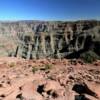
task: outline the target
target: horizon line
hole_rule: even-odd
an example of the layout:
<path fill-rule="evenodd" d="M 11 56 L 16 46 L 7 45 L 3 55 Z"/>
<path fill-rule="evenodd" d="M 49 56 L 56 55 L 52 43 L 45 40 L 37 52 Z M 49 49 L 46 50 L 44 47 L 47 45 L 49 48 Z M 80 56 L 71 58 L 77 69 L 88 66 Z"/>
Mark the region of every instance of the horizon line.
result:
<path fill-rule="evenodd" d="M 0 22 L 12 22 L 25 21 L 39 21 L 43 22 L 41 21 L 47 22 L 48 21 L 52 22 L 53 21 L 58 22 L 62 21 L 61 22 L 73 21 L 71 22 L 76 21 L 100 21 L 100 19 L 87 19 L 83 18 L 85 19 L 74 19 L 62 20 L 54 20 L 56 19 L 52 20 L 54 19 L 50 20 L 52 19 L 48 20 L 36 19 L 13 19 L 5 20 L 7 19 L 1 20 L 0 18 Z"/>

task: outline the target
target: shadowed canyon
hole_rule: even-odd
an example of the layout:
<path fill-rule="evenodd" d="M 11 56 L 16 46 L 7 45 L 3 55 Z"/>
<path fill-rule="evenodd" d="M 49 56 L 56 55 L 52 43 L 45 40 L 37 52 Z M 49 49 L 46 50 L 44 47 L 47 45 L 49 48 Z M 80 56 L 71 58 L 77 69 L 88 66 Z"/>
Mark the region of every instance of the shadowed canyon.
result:
<path fill-rule="evenodd" d="M 0 56 L 13 56 L 20 57 L 28 59 L 36 58 L 75 58 L 80 56 L 80 54 L 90 49 L 91 50 L 92 48 L 94 52 L 100 56 L 100 49 L 99 51 L 100 45 L 100 22 L 98 21 L 90 20 L 92 21 L 85 21 L 67 22 L 55 22 L 31 21 L 27 21 L 9 22 L 0 22 Z"/>
<path fill-rule="evenodd" d="M 13 21 L 0 22 L 0 100 L 100 100 L 100 21 L 94 20 L 71 21 L 66 22 L 62 21 L 34 21 L 30 20 L 30 21 L 26 20 L 26 21 Z"/>

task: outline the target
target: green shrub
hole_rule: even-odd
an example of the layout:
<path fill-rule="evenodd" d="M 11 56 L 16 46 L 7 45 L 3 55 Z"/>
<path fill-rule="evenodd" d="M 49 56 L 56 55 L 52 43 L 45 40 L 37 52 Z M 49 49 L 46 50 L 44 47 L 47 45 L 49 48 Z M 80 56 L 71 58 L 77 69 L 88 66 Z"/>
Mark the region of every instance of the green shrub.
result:
<path fill-rule="evenodd" d="M 42 66 L 37 68 L 38 67 L 34 66 L 32 68 L 32 72 L 34 73 L 39 70 L 41 70 L 46 71 L 52 68 L 52 65 L 48 64 L 46 64 Z"/>
<path fill-rule="evenodd" d="M 100 57 L 94 52 L 92 51 L 88 51 L 80 55 L 80 58 L 84 60 L 85 63 L 91 63 L 97 60 L 98 59 L 100 59 Z"/>
<path fill-rule="evenodd" d="M 39 68 L 33 67 L 32 68 L 32 72 L 35 73 L 38 69 Z"/>
<path fill-rule="evenodd" d="M 52 68 L 52 65 L 48 64 L 43 65 L 40 69 L 41 70 L 48 70 Z"/>
<path fill-rule="evenodd" d="M 52 68 L 52 65 L 48 64 L 45 65 L 45 70 L 48 70 Z"/>
<path fill-rule="evenodd" d="M 9 65 L 10 67 L 14 67 L 15 65 L 14 61 L 13 63 L 12 61 Z"/>

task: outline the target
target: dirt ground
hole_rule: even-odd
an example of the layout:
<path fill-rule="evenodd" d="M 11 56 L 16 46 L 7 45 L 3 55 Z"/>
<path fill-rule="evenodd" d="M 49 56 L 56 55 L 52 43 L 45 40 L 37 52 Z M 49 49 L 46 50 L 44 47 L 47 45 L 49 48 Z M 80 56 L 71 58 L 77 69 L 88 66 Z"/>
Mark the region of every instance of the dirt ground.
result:
<path fill-rule="evenodd" d="M 100 100 L 100 61 L 97 61 L 91 64 L 86 64 L 82 61 L 78 59 L 79 60 L 73 59 L 74 60 L 60 59 L 44 59 L 34 60 L 36 59 L 31 60 L 27 60 L 19 58 L 9 57 L 3 57 L 1 58 L 0 59 L 0 100 Z"/>

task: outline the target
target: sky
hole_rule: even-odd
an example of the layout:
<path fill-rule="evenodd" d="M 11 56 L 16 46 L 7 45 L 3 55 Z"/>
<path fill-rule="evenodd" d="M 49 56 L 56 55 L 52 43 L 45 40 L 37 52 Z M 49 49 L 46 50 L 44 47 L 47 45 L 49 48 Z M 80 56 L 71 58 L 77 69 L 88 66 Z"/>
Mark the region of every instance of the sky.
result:
<path fill-rule="evenodd" d="M 58 21 L 65 20 L 76 20 L 93 19 L 100 19 L 100 0 L 0 0 L 0 20 L 60 20 Z"/>

